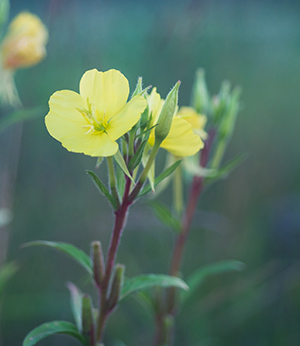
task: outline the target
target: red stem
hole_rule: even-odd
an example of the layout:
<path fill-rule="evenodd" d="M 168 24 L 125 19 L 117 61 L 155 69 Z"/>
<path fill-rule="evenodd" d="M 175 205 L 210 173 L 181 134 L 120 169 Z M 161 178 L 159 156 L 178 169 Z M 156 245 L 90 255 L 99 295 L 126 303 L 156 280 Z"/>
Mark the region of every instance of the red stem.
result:
<path fill-rule="evenodd" d="M 177 276 L 181 265 L 184 247 L 190 230 L 193 218 L 197 205 L 198 200 L 203 188 L 204 178 L 194 176 L 190 192 L 190 196 L 184 217 L 182 223 L 181 232 L 178 237 L 175 244 L 171 261 L 170 267 L 169 274 L 173 276 Z M 213 128 L 209 133 L 208 137 L 206 141 L 200 157 L 200 167 L 206 167 L 209 160 L 209 156 L 215 135 L 215 131 Z M 167 292 L 167 309 L 168 313 L 174 314 L 175 302 L 175 288 L 170 288 Z"/>
<path fill-rule="evenodd" d="M 128 198 L 130 190 L 131 183 L 130 179 L 126 176 L 126 181 L 124 193 L 122 203 L 119 209 L 115 213 L 115 222 L 113 231 L 109 247 L 106 264 L 105 276 L 100 288 L 99 287 L 100 301 L 100 309 L 98 322 L 97 333 L 97 341 L 102 342 L 103 334 L 107 318 L 110 312 L 107 308 L 107 296 L 109 284 L 111 280 L 111 275 L 113 270 L 118 249 L 123 229 L 125 225 L 129 207 L 132 203 Z"/>

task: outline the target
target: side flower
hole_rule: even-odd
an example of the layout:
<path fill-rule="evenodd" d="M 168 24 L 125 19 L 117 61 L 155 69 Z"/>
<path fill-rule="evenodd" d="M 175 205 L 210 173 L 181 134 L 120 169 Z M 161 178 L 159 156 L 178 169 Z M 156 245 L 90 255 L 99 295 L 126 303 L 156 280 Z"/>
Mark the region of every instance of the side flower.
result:
<path fill-rule="evenodd" d="M 56 139 L 62 143 L 63 147 L 70 151 L 84 154 L 95 157 L 106 157 L 114 155 L 118 150 L 117 140 L 126 133 L 138 122 L 141 114 L 147 106 L 147 102 L 143 96 L 135 96 L 128 103 L 127 100 L 129 93 L 129 83 L 125 76 L 120 72 L 114 69 L 104 72 L 100 72 L 95 69 L 85 72 L 80 81 L 80 93 L 68 90 L 57 91 L 51 97 L 49 101 L 50 110 L 45 119 L 46 126 L 50 134 Z"/>
<path fill-rule="evenodd" d="M 172 154 L 178 157 L 182 157 L 191 156 L 197 153 L 204 145 L 201 139 L 198 135 L 194 133 L 192 124 L 183 117 L 178 114 L 173 117 L 173 119 L 169 134 L 161 144 L 161 147 L 168 151 Z M 163 105 L 163 101 L 158 93 L 154 87 L 152 91 L 147 97 L 148 104 L 149 108 L 149 113 L 151 117 L 151 126 L 157 124 L 161 110 Z M 153 129 L 149 137 L 149 144 L 153 147 L 155 140 L 155 133 Z"/>
<path fill-rule="evenodd" d="M 20 68 L 28 67 L 36 64 L 44 58 L 46 54 L 46 50 L 45 46 L 48 40 L 48 31 L 40 19 L 35 15 L 28 12 L 22 12 L 15 17 L 8 27 L 8 31 L 1 45 L 1 59 L 3 68 L 7 70 L 14 70 Z"/>

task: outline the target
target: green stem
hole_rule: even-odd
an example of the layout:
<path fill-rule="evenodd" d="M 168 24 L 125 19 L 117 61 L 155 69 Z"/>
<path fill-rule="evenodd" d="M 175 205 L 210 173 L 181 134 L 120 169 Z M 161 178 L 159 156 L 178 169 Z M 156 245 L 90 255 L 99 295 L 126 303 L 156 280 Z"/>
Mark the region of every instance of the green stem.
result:
<path fill-rule="evenodd" d="M 182 176 L 182 169 L 180 165 L 175 171 L 174 174 L 173 186 L 174 202 L 174 208 L 176 213 L 180 216 L 181 216 L 183 208 L 183 195 Z"/>
<path fill-rule="evenodd" d="M 107 156 L 107 161 L 109 176 L 109 180 L 111 192 L 117 203 L 118 207 L 120 206 L 120 202 L 118 192 L 116 186 L 116 180 L 112 156 L 108 157 Z"/>

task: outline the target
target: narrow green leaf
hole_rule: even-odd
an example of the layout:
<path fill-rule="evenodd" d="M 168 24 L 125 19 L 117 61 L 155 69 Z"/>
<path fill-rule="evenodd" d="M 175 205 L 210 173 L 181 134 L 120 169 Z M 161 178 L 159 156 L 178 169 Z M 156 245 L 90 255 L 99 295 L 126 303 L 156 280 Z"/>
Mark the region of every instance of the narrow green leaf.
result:
<path fill-rule="evenodd" d="M 122 170 L 118 169 L 116 172 L 117 185 L 117 189 L 119 194 L 119 196 L 123 196 L 124 195 L 125 185 L 125 178 Z"/>
<path fill-rule="evenodd" d="M 140 145 L 138 149 L 134 155 L 131 159 L 128 165 L 129 170 L 134 170 L 138 165 L 141 162 L 143 154 L 145 147 L 146 143 L 147 145 L 147 139 L 140 144 Z"/>
<path fill-rule="evenodd" d="M 40 245 L 49 247 L 57 250 L 66 254 L 82 266 L 91 276 L 93 279 L 93 273 L 92 266 L 90 258 L 86 253 L 74 246 L 70 244 L 62 242 L 39 241 L 33 241 L 31 242 L 25 243 L 22 247 L 36 246 L 36 245 L 40 246 Z"/>
<path fill-rule="evenodd" d="M 71 295 L 71 307 L 73 315 L 77 328 L 81 334 L 82 328 L 82 300 L 83 294 L 78 287 L 71 282 L 68 282 L 67 285 Z"/>
<path fill-rule="evenodd" d="M 113 156 L 115 160 L 124 173 L 130 178 L 133 183 L 135 183 L 134 180 L 129 172 L 123 157 L 119 150 L 118 150 L 116 154 Z"/>
<path fill-rule="evenodd" d="M 158 219 L 163 223 L 168 226 L 175 230 L 177 232 L 179 232 L 180 228 L 180 222 L 176 217 L 172 215 L 171 211 L 163 204 L 157 201 L 151 201 L 149 203 Z"/>
<path fill-rule="evenodd" d="M 181 164 L 181 160 L 177 161 L 173 164 L 173 165 L 168 168 L 156 178 L 154 183 L 154 187 L 156 186 L 162 181 L 174 172 L 177 167 Z M 139 193 L 139 197 L 143 196 L 151 191 L 151 187 L 152 186 L 148 185 Z"/>
<path fill-rule="evenodd" d="M 129 279 L 125 279 L 122 290 L 120 300 L 122 300 L 129 295 L 138 291 L 153 287 L 171 287 L 171 286 L 180 288 L 184 290 L 188 290 L 189 289 L 186 283 L 181 279 L 177 277 L 173 276 L 164 275 L 158 274 L 150 274 L 146 275 L 142 275 Z"/>
<path fill-rule="evenodd" d="M 58 334 L 65 334 L 74 337 L 84 345 L 86 345 L 85 341 L 81 334 L 77 330 L 76 326 L 71 323 L 63 321 L 53 321 L 51 322 L 45 323 L 38 327 L 33 330 L 28 334 L 23 342 L 23 346 L 31 346 L 36 345 L 39 341 L 44 339 L 51 335 Z"/>
<path fill-rule="evenodd" d="M 11 262 L 4 265 L 0 268 L 0 296 L 4 288 L 7 283 L 16 272 L 17 270 L 18 269 L 16 264 L 12 262 Z"/>
<path fill-rule="evenodd" d="M 219 262 L 213 263 L 200 268 L 193 273 L 187 280 L 187 283 L 190 289 L 189 291 L 181 294 L 181 303 L 185 302 L 188 298 L 192 296 L 202 283 L 208 276 L 219 274 L 230 271 L 242 271 L 245 266 L 242 262 L 235 260 L 225 260 Z"/>
<path fill-rule="evenodd" d="M 114 210 L 116 210 L 118 206 L 116 201 L 113 197 L 109 192 L 105 185 L 104 185 L 95 173 L 91 171 L 87 170 L 86 171 L 86 172 L 91 178 L 93 182 L 103 196 L 104 196 L 108 199 L 112 206 Z"/>
<path fill-rule="evenodd" d="M 7 116 L 6 116 L 0 120 L 0 133 L 4 131 L 9 127 L 19 122 L 39 117 L 42 117 L 46 112 L 46 108 L 44 107 L 35 107 L 35 108 L 20 110 L 14 112 Z"/>
<path fill-rule="evenodd" d="M 228 177 L 228 176 L 239 164 L 245 160 L 246 156 L 246 154 L 242 154 L 237 156 L 231 160 L 221 168 L 217 170 L 215 170 L 215 174 L 213 174 L 205 179 L 205 184 L 206 186 L 211 184 L 215 182 L 220 179 L 224 179 Z"/>

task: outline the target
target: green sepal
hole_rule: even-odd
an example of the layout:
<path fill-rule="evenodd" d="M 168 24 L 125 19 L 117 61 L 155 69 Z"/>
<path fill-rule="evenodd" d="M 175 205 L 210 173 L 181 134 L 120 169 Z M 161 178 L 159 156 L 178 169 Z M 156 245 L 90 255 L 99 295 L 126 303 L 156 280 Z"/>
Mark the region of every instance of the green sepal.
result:
<path fill-rule="evenodd" d="M 98 169 L 103 161 L 104 157 L 98 157 L 96 163 L 96 168 Z"/>
<path fill-rule="evenodd" d="M 205 186 L 209 185 L 215 182 L 220 179 L 224 179 L 228 177 L 228 176 L 238 165 L 244 161 L 247 156 L 246 154 L 240 154 L 231 160 L 221 168 L 217 170 L 214 170 L 214 173 L 209 176 L 205 178 Z"/>
<path fill-rule="evenodd" d="M 86 294 L 84 294 L 82 298 L 82 333 L 85 338 L 88 345 L 94 345 L 95 335 L 95 330 L 93 308 L 92 301 L 90 296 Z"/>
<path fill-rule="evenodd" d="M 92 266 L 90 258 L 85 252 L 70 244 L 62 242 L 39 241 L 38 241 L 34 241 L 23 244 L 22 247 L 23 248 L 31 246 L 44 246 L 52 248 L 57 250 L 60 252 L 64 253 L 70 257 L 83 267 L 90 275 L 93 279 L 93 273 Z"/>
<path fill-rule="evenodd" d="M 181 160 L 179 160 L 169 167 L 155 179 L 154 186 L 154 187 L 156 186 L 162 181 L 174 172 L 179 165 L 181 164 Z M 138 196 L 141 197 L 150 192 L 151 190 L 151 186 L 148 185 L 140 192 Z"/>
<path fill-rule="evenodd" d="M 0 269 L 0 295 L 1 295 L 4 288 L 8 281 L 11 279 L 18 269 L 17 265 L 15 263 L 11 262 L 3 265 Z"/>
<path fill-rule="evenodd" d="M 22 346 L 31 346 L 35 345 L 40 341 L 52 335 L 57 334 L 65 334 L 73 337 L 77 339 L 83 345 L 87 345 L 82 335 L 78 331 L 75 325 L 69 322 L 63 321 L 53 321 L 51 322 L 45 323 L 31 331 L 26 337 L 23 342 Z"/>
<path fill-rule="evenodd" d="M 86 171 L 86 172 L 91 178 L 93 182 L 98 189 L 101 193 L 104 196 L 108 199 L 112 206 L 114 210 L 117 210 L 118 206 L 118 204 L 114 197 L 111 195 L 106 187 L 101 181 L 95 173 L 91 171 L 87 170 Z"/>
<path fill-rule="evenodd" d="M 0 134 L 4 131 L 9 127 L 17 123 L 22 121 L 31 119 L 41 117 L 46 111 L 45 107 L 35 107 L 35 108 L 20 110 L 14 112 L 7 116 L 6 116 L 0 120 Z"/>
<path fill-rule="evenodd" d="M 158 274 L 149 274 L 145 275 L 141 275 L 133 278 L 125 278 L 121 294 L 120 300 L 122 300 L 129 295 L 139 291 L 154 287 L 176 287 L 180 288 L 184 290 L 188 290 L 189 288 L 187 284 L 181 279 L 177 277 L 173 276 Z"/>
<path fill-rule="evenodd" d="M 71 298 L 71 308 L 73 315 L 77 328 L 80 333 L 82 332 L 82 300 L 83 294 L 79 288 L 74 284 L 71 282 L 67 282 L 67 286 L 70 292 Z"/>
<path fill-rule="evenodd" d="M 125 175 L 129 177 L 133 183 L 135 183 L 133 178 L 130 173 L 127 167 L 123 157 L 119 150 L 118 150 L 116 154 L 113 157 L 117 163 L 118 165 L 125 174 Z"/>
<path fill-rule="evenodd" d="M 178 233 L 180 231 L 181 223 L 180 225 L 180 220 L 178 220 L 166 206 L 160 202 L 156 201 L 149 201 L 149 204 L 152 208 L 155 214 L 160 221 L 166 225 L 170 227 Z"/>
<path fill-rule="evenodd" d="M 181 304 L 187 301 L 189 297 L 190 297 L 194 294 L 205 279 L 209 276 L 231 271 L 242 271 L 246 265 L 244 263 L 236 260 L 224 260 L 207 265 L 202 267 L 197 270 L 191 275 L 189 277 L 186 281 L 190 289 L 188 292 L 182 292 L 180 298 Z"/>

